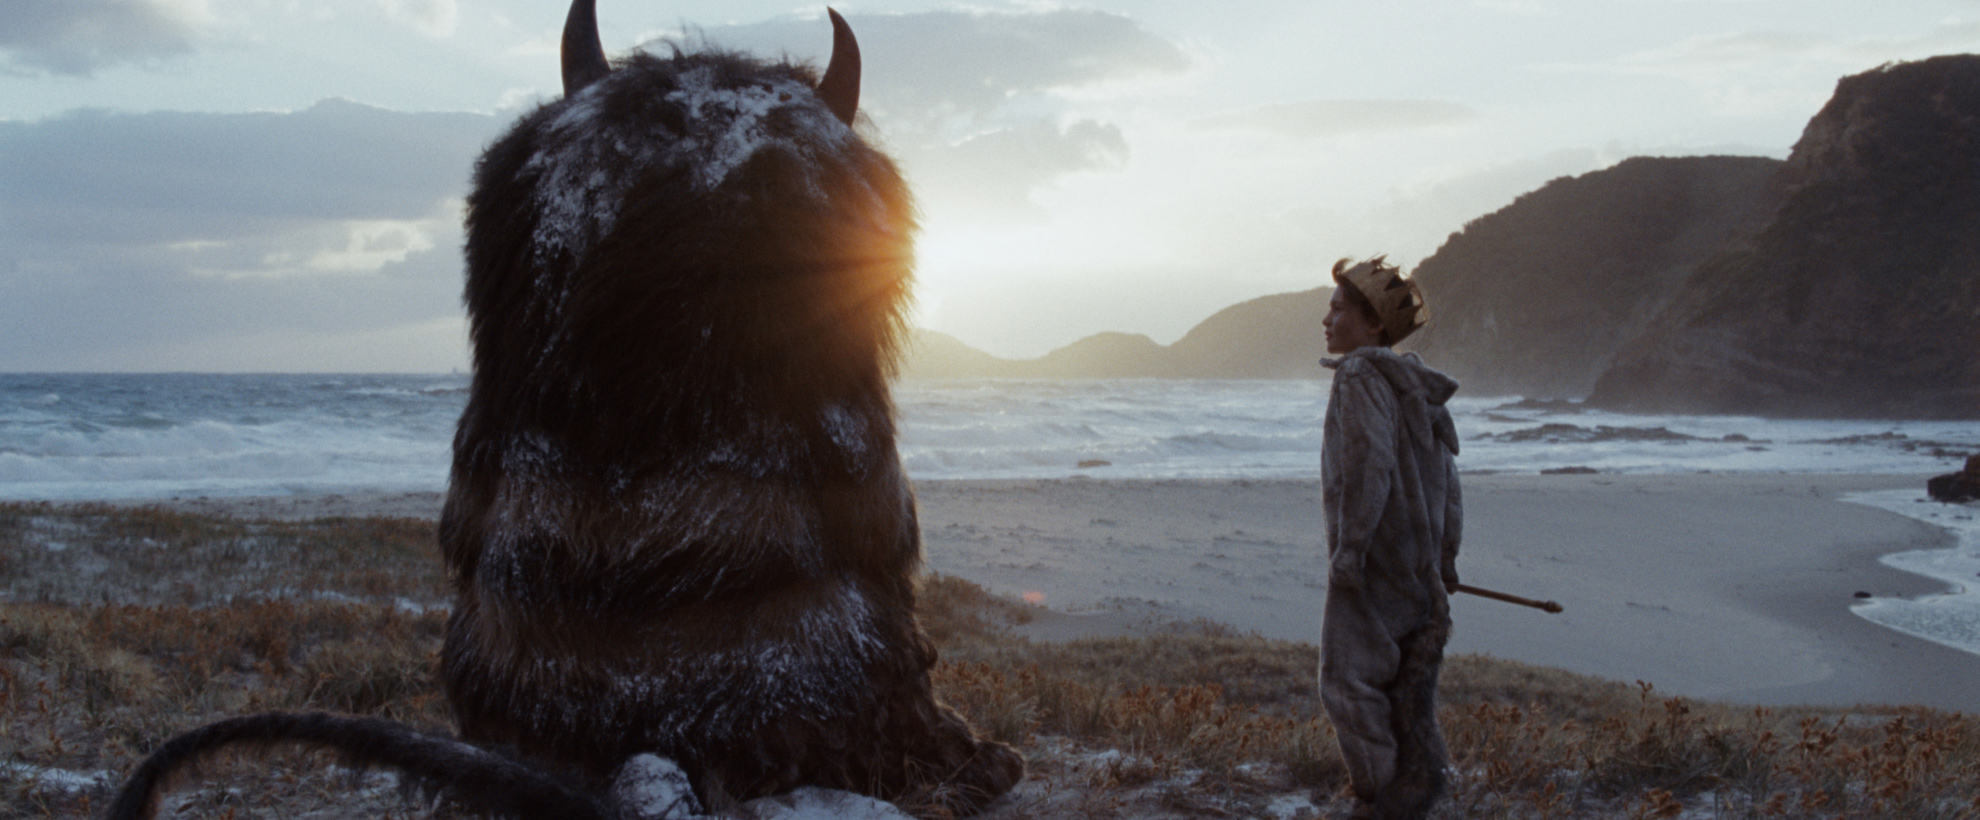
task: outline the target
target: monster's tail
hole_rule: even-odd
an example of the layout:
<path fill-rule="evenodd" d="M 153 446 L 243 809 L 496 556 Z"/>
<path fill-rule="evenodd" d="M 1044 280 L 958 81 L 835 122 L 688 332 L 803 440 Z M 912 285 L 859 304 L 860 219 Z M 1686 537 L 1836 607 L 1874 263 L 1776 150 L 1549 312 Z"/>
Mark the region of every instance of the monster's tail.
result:
<path fill-rule="evenodd" d="M 383 719 L 332 714 L 271 712 L 223 720 L 181 734 L 164 743 L 139 765 L 117 795 L 102 820 L 152 820 L 160 793 L 179 771 L 226 747 L 241 745 L 264 748 L 290 743 L 337 752 L 342 763 L 360 768 L 384 768 L 397 771 L 408 784 L 432 793 L 472 812 L 505 819 L 566 818 L 573 820 L 608 820 L 617 814 L 590 796 L 522 762 L 450 738 L 422 733 L 403 724 Z"/>

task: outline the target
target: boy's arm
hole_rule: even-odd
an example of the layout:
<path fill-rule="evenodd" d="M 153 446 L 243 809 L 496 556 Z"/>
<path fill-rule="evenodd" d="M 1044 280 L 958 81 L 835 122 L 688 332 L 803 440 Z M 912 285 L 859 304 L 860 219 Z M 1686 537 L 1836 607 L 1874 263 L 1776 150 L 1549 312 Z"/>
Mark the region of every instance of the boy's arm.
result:
<path fill-rule="evenodd" d="M 1455 563 L 1459 552 L 1463 526 L 1462 491 L 1457 469 L 1454 460 L 1445 459 L 1447 486 L 1442 551 L 1441 574 L 1447 591 L 1453 591 L 1460 582 Z"/>
<path fill-rule="evenodd" d="M 1392 389 L 1369 365 L 1349 359 L 1335 375 L 1337 385 L 1334 393 L 1340 438 L 1336 452 L 1343 481 L 1338 519 L 1333 523 L 1338 536 L 1331 564 L 1331 577 L 1339 582 L 1359 585 L 1376 529 L 1387 503 L 1396 472 L 1397 402 Z"/>

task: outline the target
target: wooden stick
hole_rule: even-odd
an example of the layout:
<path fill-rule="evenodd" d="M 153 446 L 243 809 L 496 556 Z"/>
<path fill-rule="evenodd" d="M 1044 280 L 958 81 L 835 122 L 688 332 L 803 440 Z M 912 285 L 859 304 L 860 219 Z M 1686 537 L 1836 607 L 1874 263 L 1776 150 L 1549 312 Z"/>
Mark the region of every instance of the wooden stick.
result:
<path fill-rule="evenodd" d="M 1555 601 L 1540 601 L 1521 597 L 1510 594 L 1463 584 L 1458 584 L 1453 588 L 1457 591 L 1501 601 L 1540 609 L 1549 613 L 1559 613 L 1563 611 L 1563 607 Z"/>

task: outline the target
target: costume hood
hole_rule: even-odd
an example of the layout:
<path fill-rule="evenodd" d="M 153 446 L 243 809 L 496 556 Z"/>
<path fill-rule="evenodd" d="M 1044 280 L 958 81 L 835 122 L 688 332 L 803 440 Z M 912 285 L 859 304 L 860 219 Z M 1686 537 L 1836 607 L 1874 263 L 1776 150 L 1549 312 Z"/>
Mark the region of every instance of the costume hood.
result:
<path fill-rule="evenodd" d="M 1402 419 L 1419 441 L 1436 440 L 1455 457 L 1460 446 L 1451 415 L 1445 405 L 1458 389 L 1459 382 L 1425 364 L 1415 352 L 1399 354 L 1387 347 L 1371 346 L 1361 348 L 1336 359 L 1322 359 L 1322 365 L 1344 373 L 1365 368 L 1382 378 L 1392 386 L 1399 399 Z"/>

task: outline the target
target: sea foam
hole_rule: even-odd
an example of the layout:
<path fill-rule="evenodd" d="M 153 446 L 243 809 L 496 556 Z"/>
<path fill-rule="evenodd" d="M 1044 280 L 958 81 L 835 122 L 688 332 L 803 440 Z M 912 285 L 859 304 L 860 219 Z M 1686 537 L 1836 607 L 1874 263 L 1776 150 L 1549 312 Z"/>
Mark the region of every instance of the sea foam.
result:
<path fill-rule="evenodd" d="M 1904 551 L 1883 556 L 1879 560 L 1887 566 L 1945 582 L 1948 588 L 1942 593 L 1910 599 L 1881 598 L 1870 600 L 1853 608 L 1855 614 L 1891 629 L 1980 655 L 1980 507 L 1941 503 L 1927 499 L 1921 491 L 1897 490 L 1849 494 L 1844 500 L 1884 509 L 1952 531 L 1957 541 L 1948 549 Z"/>

